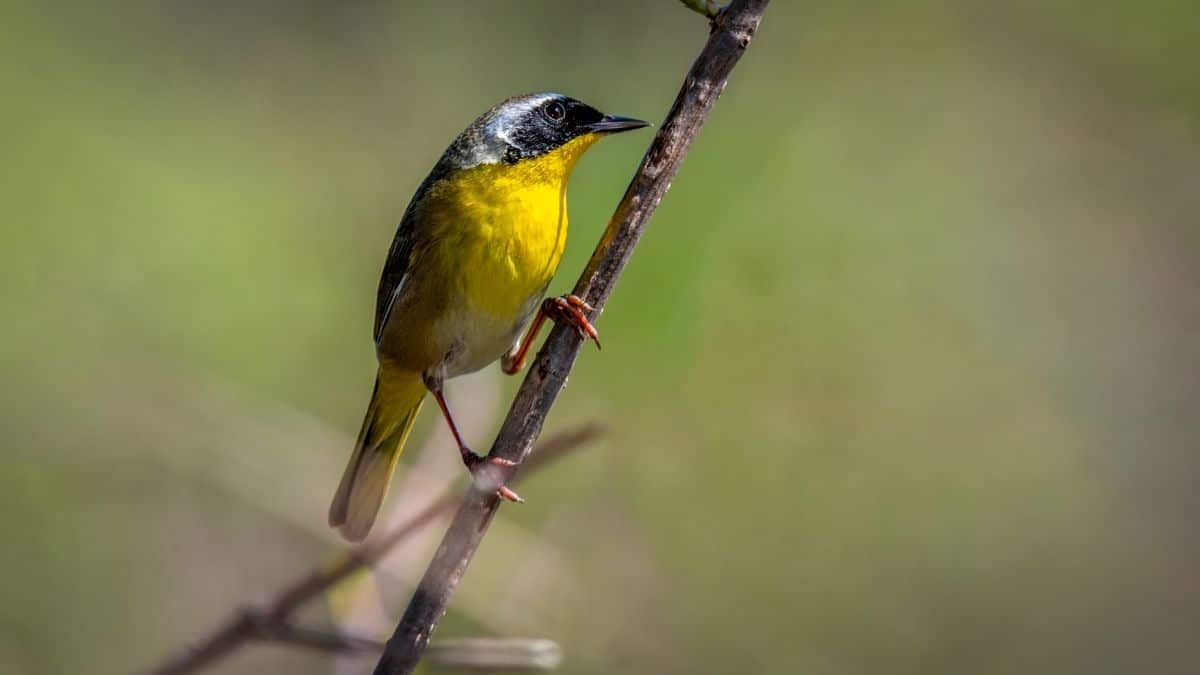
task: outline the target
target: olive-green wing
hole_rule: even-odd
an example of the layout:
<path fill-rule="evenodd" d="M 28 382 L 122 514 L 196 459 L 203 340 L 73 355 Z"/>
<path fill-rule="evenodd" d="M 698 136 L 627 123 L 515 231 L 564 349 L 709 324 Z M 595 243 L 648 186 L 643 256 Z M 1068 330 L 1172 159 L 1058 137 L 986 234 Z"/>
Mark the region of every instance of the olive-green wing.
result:
<path fill-rule="evenodd" d="M 446 176 L 449 171 L 442 160 L 438 163 L 418 188 L 407 208 L 398 227 L 389 251 L 382 273 L 377 294 L 377 301 L 374 330 L 374 340 L 378 345 L 384 329 L 391 317 L 392 312 L 405 289 L 405 281 L 411 273 L 415 253 L 423 232 L 420 221 L 420 207 L 433 185 Z"/>
<path fill-rule="evenodd" d="M 378 288 L 374 328 L 374 340 L 378 344 L 398 299 L 403 291 L 406 278 L 410 271 L 410 265 L 416 238 L 411 215 L 412 210 L 411 205 L 397 229 L 384 266 Z"/>

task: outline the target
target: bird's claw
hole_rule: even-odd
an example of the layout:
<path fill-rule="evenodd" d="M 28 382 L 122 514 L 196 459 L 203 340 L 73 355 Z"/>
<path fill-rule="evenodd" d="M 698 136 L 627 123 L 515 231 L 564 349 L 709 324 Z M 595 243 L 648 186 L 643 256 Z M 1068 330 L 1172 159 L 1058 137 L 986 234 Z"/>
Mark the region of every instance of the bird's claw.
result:
<path fill-rule="evenodd" d="M 505 485 L 501 485 L 496 492 L 499 496 L 507 501 L 514 503 L 524 503 L 525 500 L 512 490 Z"/>
<path fill-rule="evenodd" d="M 477 468 L 486 463 L 495 465 L 501 467 L 508 468 L 516 466 L 517 462 L 503 458 L 488 456 L 480 456 L 472 452 L 468 451 L 463 454 L 464 462 L 471 473 L 474 477 Z M 508 501 L 515 503 L 524 503 L 524 499 L 520 497 L 517 493 L 505 485 L 501 484 L 496 491 L 499 496 Z"/>
<path fill-rule="evenodd" d="M 588 314 L 594 312 L 594 307 L 575 295 L 566 295 L 546 299 L 543 304 L 542 311 L 556 322 L 564 322 L 574 328 L 581 339 L 594 341 L 598 349 L 602 348 L 598 333 L 588 318 Z"/>

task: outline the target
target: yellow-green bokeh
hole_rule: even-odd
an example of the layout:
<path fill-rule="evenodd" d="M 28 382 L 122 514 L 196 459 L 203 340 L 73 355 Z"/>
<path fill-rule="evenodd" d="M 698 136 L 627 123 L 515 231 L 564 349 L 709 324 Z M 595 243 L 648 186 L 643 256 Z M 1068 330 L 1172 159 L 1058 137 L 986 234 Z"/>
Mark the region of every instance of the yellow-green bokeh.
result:
<path fill-rule="evenodd" d="M 549 422 L 552 429 L 595 417 L 609 425 L 609 439 L 525 484 L 529 504 L 501 515 L 546 542 L 579 583 L 533 631 L 563 643 L 567 673 L 1184 673 L 1196 669 L 1200 406 L 1200 86 L 1200 11 L 1189 2 L 1106 3 L 1028 2 L 811 3 L 778 0 L 679 174 L 599 323 L 606 348 L 585 351 Z M 703 20 L 671 0 L 648 2 L 53 3 L 3 9 L 0 205 L 4 225 L 0 488 L 0 673 L 134 672 L 211 626 L 232 608 L 336 552 L 318 522 L 349 447 L 304 429 L 356 430 L 373 376 L 370 326 L 379 267 L 408 197 L 448 141 L 480 111 L 510 94 L 553 88 L 615 113 L 660 120 L 706 35 Z M 599 145 L 581 164 L 571 185 L 572 238 L 554 290 L 569 289 L 650 137 L 628 134 Z M 324 656 L 257 646 L 214 672 L 331 672 Z M 524 559 L 489 539 L 464 584 L 504 584 L 494 570 Z M 213 457 L 244 456 L 271 474 L 246 490 L 241 465 L 211 466 Z M 481 633 L 477 619 L 453 609 L 439 635 Z M 404 606 L 406 587 L 392 583 L 384 602 L 394 614 Z M 537 604 L 538 583 L 508 602 Z M 312 508 L 289 520 L 278 509 L 296 502 Z M 327 623 L 323 603 L 305 618 Z M 428 412 L 417 433 L 438 429 Z"/>

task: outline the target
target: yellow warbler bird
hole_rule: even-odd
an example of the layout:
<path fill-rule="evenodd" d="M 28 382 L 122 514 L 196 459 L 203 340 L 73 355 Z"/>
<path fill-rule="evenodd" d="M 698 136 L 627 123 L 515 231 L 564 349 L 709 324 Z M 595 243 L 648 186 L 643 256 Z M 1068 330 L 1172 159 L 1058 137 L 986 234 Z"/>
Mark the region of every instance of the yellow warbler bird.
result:
<path fill-rule="evenodd" d="M 384 265 L 377 296 L 374 335 L 379 366 L 375 388 L 352 455 L 333 500 L 328 522 L 352 542 L 366 537 L 382 503 L 403 446 L 428 391 L 436 398 L 469 470 L 487 459 L 474 454 L 461 437 L 443 395 L 444 380 L 481 369 L 499 358 L 506 373 L 518 373 L 544 319 L 570 322 L 583 337 L 599 341 L 587 317 L 593 309 L 572 295 L 542 300 L 561 258 L 567 237 L 566 183 L 581 154 L 604 135 L 648 126 L 641 120 L 607 115 L 580 101 L 552 92 L 510 98 L 482 114 L 455 139 L 417 190 L 403 216 Z M 515 493 L 503 486 L 500 495 L 519 502 Z"/>

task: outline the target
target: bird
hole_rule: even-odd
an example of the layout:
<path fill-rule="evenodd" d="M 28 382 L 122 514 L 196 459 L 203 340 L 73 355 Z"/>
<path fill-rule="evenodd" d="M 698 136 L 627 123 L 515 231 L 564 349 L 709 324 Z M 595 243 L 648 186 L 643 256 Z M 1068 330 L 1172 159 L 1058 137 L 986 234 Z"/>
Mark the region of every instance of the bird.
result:
<path fill-rule="evenodd" d="M 600 347 L 599 335 L 588 318 L 595 309 L 574 295 L 544 298 L 564 251 L 568 227 L 566 187 L 575 165 L 585 151 L 602 137 L 649 126 L 644 120 L 605 114 L 578 100 L 553 92 L 511 97 L 483 113 L 455 138 L 417 189 L 402 216 L 385 261 L 376 296 L 373 336 L 378 364 L 375 386 L 352 454 L 329 509 L 328 523 L 353 543 L 366 538 L 383 503 L 399 457 L 428 392 L 435 398 L 469 472 L 486 462 L 510 465 L 510 461 L 476 455 L 462 438 L 443 393 L 446 380 L 481 369 L 500 359 L 504 373 L 518 374 L 545 319 L 566 323 Z M 498 495 L 511 501 L 522 501 L 508 486 L 499 486 Z"/>

